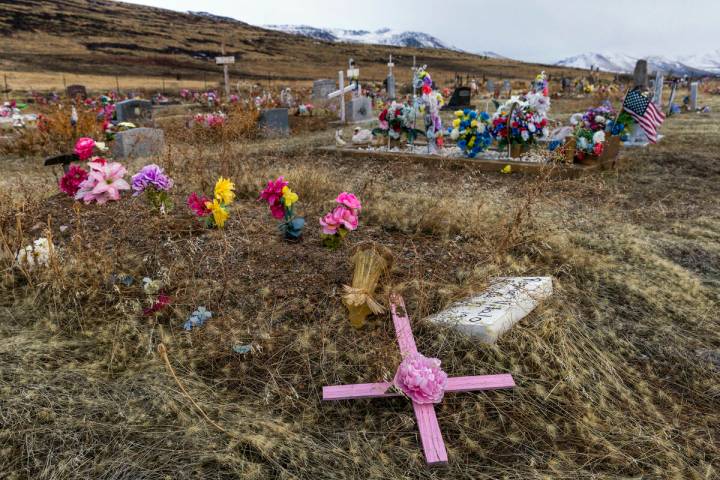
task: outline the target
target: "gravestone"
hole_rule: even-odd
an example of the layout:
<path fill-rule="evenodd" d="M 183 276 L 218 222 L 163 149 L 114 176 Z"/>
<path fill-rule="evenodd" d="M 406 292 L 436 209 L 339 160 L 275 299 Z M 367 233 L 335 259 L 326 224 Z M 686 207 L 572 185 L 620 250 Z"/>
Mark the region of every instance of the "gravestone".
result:
<path fill-rule="evenodd" d="M 698 86 L 699 86 L 698 82 L 692 82 L 690 85 L 690 100 L 689 107 L 690 111 L 694 112 L 697 110 L 698 92 Z"/>
<path fill-rule="evenodd" d="M 493 80 L 488 80 L 486 84 L 486 89 L 489 94 L 494 94 L 495 90 L 495 84 Z"/>
<path fill-rule="evenodd" d="M 504 80 L 502 85 L 501 92 L 509 94 L 512 92 L 512 88 L 511 84 L 509 80 Z"/>
<path fill-rule="evenodd" d="M 313 88 L 312 97 L 313 101 L 326 100 L 328 95 L 334 91 L 337 90 L 337 86 L 335 80 L 327 79 L 321 79 L 313 82 Z"/>
<path fill-rule="evenodd" d="M 452 305 L 447 309 L 428 318 L 432 322 L 451 326 L 467 334 L 477 337 L 482 343 L 495 343 L 498 337 L 531 312 L 537 306 L 539 302 L 549 297 L 553 293 L 552 277 L 502 277 L 493 279 L 489 288 L 481 294 Z"/>
<path fill-rule="evenodd" d="M 445 109 L 449 109 L 464 108 L 471 106 L 471 88 L 466 86 L 459 86 L 461 87 L 456 87 Z"/>
<path fill-rule="evenodd" d="M 659 70 L 656 74 L 654 89 L 654 93 L 653 102 L 659 109 L 662 109 L 662 98 L 664 82 L 664 76 Z"/>
<path fill-rule="evenodd" d="M 112 154 L 115 159 L 142 158 L 161 154 L 164 149 L 164 132 L 160 129 L 140 127 L 116 133 L 114 139 L 112 146 Z"/>
<path fill-rule="evenodd" d="M 259 118 L 258 125 L 262 133 L 266 137 L 282 137 L 289 136 L 290 132 L 289 124 L 288 109 L 286 108 L 276 108 L 262 111 Z"/>
<path fill-rule="evenodd" d="M 348 123 L 355 123 L 366 122 L 374 119 L 372 107 L 372 102 L 369 97 L 359 96 L 351 99 L 348 105 L 347 115 L 346 119 Z"/>
<path fill-rule="evenodd" d="M 66 91 L 69 98 L 74 99 L 79 95 L 84 99 L 87 98 L 87 91 L 85 85 L 71 85 L 67 86 Z"/>
<path fill-rule="evenodd" d="M 636 64 L 633 76 L 634 86 L 637 87 L 641 87 L 646 90 L 648 86 L 647 60 L 638 60 Z"/>
<path fill-rule="evenodd" d="M 150 101 L 137 99 L 130 99 L 116 103 L 116 118 L 119 123 L 128 122 L 135 124 L 137 126 L 150 127 L 154 127 L 152 104 Z"/>

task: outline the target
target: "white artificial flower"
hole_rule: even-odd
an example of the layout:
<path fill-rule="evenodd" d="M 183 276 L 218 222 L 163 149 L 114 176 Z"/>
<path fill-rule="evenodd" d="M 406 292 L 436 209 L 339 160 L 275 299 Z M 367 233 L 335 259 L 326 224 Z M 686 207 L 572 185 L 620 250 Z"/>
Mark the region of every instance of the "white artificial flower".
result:
<path fill-rule="evenodd" d="M 529 140 L 530 134 L 527 130 L 523 130 L 521 133 L 521 135 L 522 139 L 526 142 Z"/>
<path fill-rule="evenodd" d="M 459 137 L 459 129 L 455 128 L 451 131 L 450 138 L 453 140 L 457 140 Z"/>
<path fill-rule="evenodd" d="M 582 150 L 586 150 L 588 146 L 588 144 L 586 138 L 582 137 L 580 137 L 577 144 L 580 149 Z"/>
<path fill-rule="evenodd" d="M 50 256 L 51 245 L 47 239 L 42 237 L 33 242 L 33 244 L 20 249 L 16 256 L 16 264 L 19 266 L 26 266 L 30 268 L 41 266 L 47 266 Z"/>
<path fill-rule="evenodd" d="M 570 121 L 571 125 L 578 125 L 583 119 L 583 114 L 581 113 L 575 113 L 570 117 Z"/>
<path fill-rule="evenodd" d="M 547 137 L 549 134 L 549 126 L 548 128 L 547 126 L 542 129 L 542 135 L 543 137 Z"/>
<path fill-rule="evenodd" d="M 486 131 L 486 125 L 483 123 L 479 123 L 477 127 L 477 133 L 482 134 Z"/>
<path fill-rule="evenodd" d="M 606 122 L 606 118 L 605 117 L 601 115 L 597 115 L 596 117 L 595 115 L 595 121 L 598 123 L 604 123 Z"/>
<path fill-rule="evenodd" d="M 534 123 L 530 123 L 528 126 L 528 130 L 532 133 L 535 133 L 536 129 L 537 130 L 535 125 Z"/>
<path fill-rule="evenodd" d="M 602 143 L 605 141 L 605 132 L 603 131 L 598 131 L 594 133 L 593 138 L 593 144 Z"/>

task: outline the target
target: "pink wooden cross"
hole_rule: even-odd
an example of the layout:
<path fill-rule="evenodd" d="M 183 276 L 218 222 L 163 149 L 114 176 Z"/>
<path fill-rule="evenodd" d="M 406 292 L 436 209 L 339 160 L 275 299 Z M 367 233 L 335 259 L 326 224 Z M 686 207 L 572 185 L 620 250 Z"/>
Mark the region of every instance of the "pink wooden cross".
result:
<path fill-rule="evenodd" d="M 415 413 L 421 440 L 427 463 L 431 465 L 447 464 L 447 454 L 433 404 L 420 404 L 413 402 L 413 408 Z M 388 390 L 392 387 L 392 382 L 373 383 L 327 386 L 323 387 L 323 400 L 339 400 L 392 397 L 402 395 L 397 392 Z M 515 386 L 514 380 L 510 374 L 456 377 L 449 377 L 445 392 L 461 392 L 507 388 L 511 388 Z M 398 295 L 391 295 L 391 311 L 398 343 L 403 357 L 418 352 L 412 333 L 403 298 Z M 402 312 L 398 313 L 398 306 Z"/>

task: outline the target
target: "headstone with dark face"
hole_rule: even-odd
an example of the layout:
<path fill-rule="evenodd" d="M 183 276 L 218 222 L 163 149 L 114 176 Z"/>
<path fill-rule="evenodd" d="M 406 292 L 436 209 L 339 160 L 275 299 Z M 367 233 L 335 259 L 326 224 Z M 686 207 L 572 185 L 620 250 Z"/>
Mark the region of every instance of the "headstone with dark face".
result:
<path fill-rule="evenodd" d="M 640 87 L 647 90 L 648 85 L 647 60 L 638 60 L 633 75 L 634 87 Z"/>
<path fill-rule="evenodd" d="M 372 100 L 368 97 L 360 96 L 351 99 L 348 105 L 346 121 L 349 123 L 356 123 L 369 121 L 374 119 L 372 107 Z"/>
<path fill-rule="evenodd" d="M 471 106 L 470 99 L 471 101 L 471 88 L 466 86 L 456 87 L 447 105 L 447 109 L 463 108 Z"/>
<path fill-rule="evenodd" d="M 129 122 L 139 126 L 151 127 L 154 126 L 152 104 L 150 101 L 137 99 L 131 99 L 116 103 L 116 117 L 118 122 Z"/>
<path fill-rule="evenodd" d="M 164 148 L 164 132 L 160 129 L 148 128 L 140 127 L 116 133 L 114 139 L 112 146 L 112 150 L 113 158 L 117 159 L 140 158 L 148 157 L 158 155 L 162 153 Z"/>
<path fill-rule="evenodd" d="M 262 133 L 266 137 L 282 137 L 290 135 L 288 108 L 276 108 L 265 110 L 260 114 L 258 125 Z"/>
<path fill-rule="evenodd" d="M 85 85 L 70 85 L 66 87 L 66 92 L 69 98 L 74 99 L 79 96 L 84 99 L 87 98 L 87 91 Z"/>

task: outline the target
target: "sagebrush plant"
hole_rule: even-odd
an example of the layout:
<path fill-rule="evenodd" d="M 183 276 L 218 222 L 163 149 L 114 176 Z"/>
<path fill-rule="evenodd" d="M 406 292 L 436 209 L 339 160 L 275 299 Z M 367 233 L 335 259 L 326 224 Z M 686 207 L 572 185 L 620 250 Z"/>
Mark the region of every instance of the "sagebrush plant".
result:
<path fill-rule="evenodd" d="M 575 180 L 505 176 L 394 161 L 351 160 L 309 151 L 310 145 L 331 142 L 333 131 L 284 140 L 230 141 L 201 146 L 171 141 L 165 154 L 153 160 L 175 181 L 170 197 L 180 206 L 191 191 L 210 191 L 219 175 L 234 180 L 236 195 L 232 217 L 223 230 L 204 230 L 186 208 L 175 208 L 164 216 L 148 216 L 143 199 L 127 195 L 119 202 L 87 207 L 58 194 L 55 175 L 25 163 L 7 161 L 0 196 L 2 338 L 0 343 L 2 419 L 0 476 L 10 478 L 166 478 L 510 478 L 716 478 L 720 469 L 720 372 L 711 354 L 720 348 L 716 310 L 720 297 L 720 218 L 716 215 L 718 133 L 717 116 L 675 118 L 663 128 L 667 138 L 654 149 L 622 153 L 634 161 L 619 171 Z M 391 379 L 400 360 L 390 319 L 381 316 L 359 333 L 350 327 L 340 294 L 353 275 L 347 251 L 323 249 L 318 228 L 307 229 L 303 243 L 283 242 L 263 205 L 255 201 L 266 180 L 285 174 L 300 197 L 306 218 L 319 218 L 339 191 L 352 191 L 363 201 L 362 227 L 348 237 L 348 244 L 376 241 L 396 257 L 378 295 L 396 291 L 405 297 L 419 351 L 442 360 L 443 370 L 452 376 L 510 372 L 518 385 L 512 390 L 447 396 L 436 409 L 451 460 L 447 468 L 429 470 L 424 462 L 410 404 L 392 399 L 325 404 L 320 401 L 322 385 Z M 504 275 L 553 275 L 555 294 L 492 347 L 422 320 L 427 316 L 483 288 L 491 277 Z M 47 268 L 22 271 L 12 267 L 13 254 L 39 237 L 51 238 L 57 253 Z M 140 284 L 143 277 L 160 279 L 174 303 L 151 318 L 141 315 L 149 301 Z M 223 431 L 210 424 L 181 392 L 157 352 L 160 342 L 188 394 Z M 211 319 L 188 333 L 183 325 L 200 304 L 214 313 Z M 249 354 L 234 353 L 234 345 L 251 345 Z M 130 286 L 117 280 L 126 274 L 135 280 Z M 132 162 L 128 171 L 137 171 L 146 163 Z"/>

